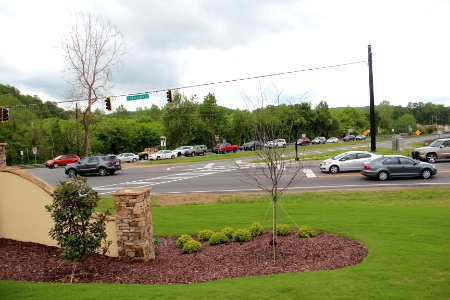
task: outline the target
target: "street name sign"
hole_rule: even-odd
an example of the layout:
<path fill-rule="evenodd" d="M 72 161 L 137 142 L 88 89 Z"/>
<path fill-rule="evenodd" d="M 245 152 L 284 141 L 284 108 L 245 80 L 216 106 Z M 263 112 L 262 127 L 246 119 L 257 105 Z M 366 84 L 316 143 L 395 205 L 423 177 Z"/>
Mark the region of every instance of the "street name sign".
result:
<path fill-rule="evenodd" d="M 137 94 L 139 95 L 135 95 L 127 96 L 127 101 L 138 100 L 145 99 L 149 98 L 149 94 Z"/>

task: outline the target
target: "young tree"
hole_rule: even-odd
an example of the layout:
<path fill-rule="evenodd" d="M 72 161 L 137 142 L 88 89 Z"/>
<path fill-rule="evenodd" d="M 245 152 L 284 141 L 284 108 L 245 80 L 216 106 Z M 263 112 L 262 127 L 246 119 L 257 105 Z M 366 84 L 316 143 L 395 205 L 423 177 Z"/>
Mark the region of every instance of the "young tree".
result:
<path fill-rule="evenodd" d="M 90 129 L 92 113 L 92 106 L 96 103 L 98 99 L 103 99 L 104 94 L 111 85 L 113 68 L 118 65 L 122 56 L 125 54 L 125 41 L 123 36 L 118 29 L 109 21 L 100 17 L 87 13 L 78 13 L 75 22 L 70 29 L 68 37 L 63 41 L 62 45 L 69 75 L 69 82 L 73 90 L 74 97 L 78 99 L 86 100 L 87 104 L 83 113 L 83 124 L 85 133 L 84 138 L 83 151 L 85 156 L 89 155 L 90 149 Z"/>
<path fill-rule="evenodd" d="M 54 221 L 54 227 L 50 230 L 49 235 L 56 240 L 61 249 L 61 256 L 66 260 L 72 262 L 72 267 L 71 282 L 79 265 L 84 275 L 84 261 L 86 257 L 96 252 L 106 253 L 110 244 L 106 239 L 106 214 L 98 214 L 95 220 L 92 215 L 99 199 L 98 195 L 87 183 L 86 178 L 82 177 L 75 177 L 72 181 L 60 181 L 54 192 L 52 204 L 45 206 L 47 211 L 51 213 L 51 216 Z"/>
<path fill-rule="evenodd" d="M 271 196 L 272 202 L 272 252 L 274 261 L 276 260 L 277 250 L 276 252 L 277 236 L 277 204 L 280 195 L 290 187 L 299 182 L 304 176 L 302 171 L 303 167 L 300 160 L 289 159 L 288 148 L 277 148 L 274 144 L 270 145 L 270 141 L 290 135 L 292 128 L 287 129 L 283 126 L 279 127 L 275 124 L 273 119 L 268 118 L 261 110 L 254 110 L 254 130 L 255 135 L 254 140 L 262 141 L 268 145 L 264 149 L 255 151 L 256 160 L 260 162 L 250 168 L 246 168 L 239 164 L 237 165 L 244 177 L 243 181 L 254 185 Z M 258 100 L 262 109 L 263 102 L 268 103 L 268 98 L 261 89 L 261 99 Z M 279 103 L 280 94 L 277 93 L 274 103 Z M 247 97 L 245 101 L 251 105 L 255 102 Z"/>

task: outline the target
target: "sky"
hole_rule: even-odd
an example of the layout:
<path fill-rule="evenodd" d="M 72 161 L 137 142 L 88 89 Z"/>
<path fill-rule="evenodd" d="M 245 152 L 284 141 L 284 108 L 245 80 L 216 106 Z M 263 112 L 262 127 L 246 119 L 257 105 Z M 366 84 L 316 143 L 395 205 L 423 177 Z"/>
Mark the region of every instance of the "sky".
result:
<path fill-rule="evenodd" d="M 368 45 L 372 46 L 375 105 L 383 101 L 405 106 L 410 102 L 429 102 L 450 106 L 449 59 L 450 0 L 380 0 L 376 1 L 356 0 L 230 0 L 226 1 L 206 0 L 84 0 L 50 1 L 0 0 L 0 83 L 17 87 L 24 95 L 37 95 L 44 101 L 66 101 L 70 92 L 61 44 L 67 34 L 77 12 L 87 12 L 110 20 L 125 35 L 128 51 L 113 74 L 113 86 L 108 93 L 113 96 L 227 81 L 231 82 L 178 90 L 189 98 L 194 95 L 200 103 L 209 92 L 214 94 L 219 105 L 235 109 L 252 109 L 264 94 L 265 104 L 290 104 L 306 101 L 314 106 L 325 100 L 329 107 L 369 106 Z M 163 106 L 166 102 L 166 93 L 158 92 L 143 100 L 126 101 L 125 97 L 114 97 L 113 108 L 122 105 L 130 111 L 138 107 Z M 284 75 L 260 77 L 277 73 L 289 73 Z M 258 77 L 250 80 L 235 80 L 250 77 Z"/>

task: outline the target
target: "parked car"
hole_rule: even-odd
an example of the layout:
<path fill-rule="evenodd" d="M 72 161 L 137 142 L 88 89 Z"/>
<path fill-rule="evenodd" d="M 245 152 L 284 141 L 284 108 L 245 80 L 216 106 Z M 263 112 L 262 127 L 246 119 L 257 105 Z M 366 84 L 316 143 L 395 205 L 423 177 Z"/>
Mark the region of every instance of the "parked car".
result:
<path fill-rule="evenodd" d="M 132 153 L 122 153 L 117 156 L 118 160 L 119 159 L 121 163 L 126 162 L 137 162 L 135 161 L 139 160 L 139 155 Z"/>
<path fill-rule="evenodd" d="M 384 181 L 390 178 L 399 177 L 421 177 L 425 179 L 428 179 L 437 174 L 437 168 L 432 164 L 425 162 L 421 162 L 402 155 L 385 155 L 365 163 L 360 171 L 362 175 L 375 178 L 381 181 Z"/>
<path fill-rule="evenodd" d="M 311 144 L 311 141 L 307 138 L 302 138 L 297 140 L 297 145 L 304 146 Z"/>
<path fill-rule="evenodd" d="M 328 143 L 338 143 L 339 141 L 340 140 L 336 137 L 331 137 L 325 142 Z"/>
<path fill-rule="evenodd" d="M 268 141 L 265 145 L 266 147 L 271 148 L 285 148 L 287 145 L 287 143 L 285 139 L 276 139 L 272 141 Z"/>
<path fill-rule="evenodd" d="M 140 160 L 142 159 L 147 160 L 149 156 L 157 152 L 159 150 L 156 148 L 145 148 L 143 151 L 138 153 L 139 159 Z"/>
<path fill-rule="evenodd" d="M 327 140 L 326 139 L 325 137 L 318 137 L 314 138 L 311 142 L 313 144 L 321 144 L 321 143 L 325 144 Z"/>
<path fill-rule="evenodd" d="M 354 138 L 357 140 L 366 140 L 366 136 L 363 134 L 359 134 L 361 135 L 358 135 Z"/>
<path fill-rule="evenodd" d="M 253 141 L 245 143 L 238 148 L 241 150 L 247 151 L 252 150 L 260 150 L 264 149 L 265 145 L 263 142 L 259 141 Z"/>
<path fill-rule="evenodd" d="M 364 151 L 349 151 L 340 154 L 336 156 L 325 160 L 321 162 L 319 167 L 322 172 L 329 172 L 334 174 L 339 172 L 348 171 L 359 171 L 363 165 L 363 163 L 368 161 L 379 156 L 372 153 Z"/>
<path fill-rule="evenodd" d="M 412 152 L 412 158 L 414 159 L 426 161 L 430 163 L 434 163 L 439 159 L 450 159 L 450 138 L 443 139 L 439 139 L 432 142 L 429 146 L 417 148 Z"/>
<path fill-rule="evenodd" d="M 80 157 L 78 155 L 72 154 L 65 154 L 56 157 L 50 160 L 46 161 L 45 166 L 49 168 L 57 168 L 60 166 L 64 166 L 68 164 L 74 163 L 80 161 Z"/>
<path fill-rule="evenodd" d="M 148 159 L 151 160 L 156 160 L 169 159 L 173 159 L 178 156 L 177 155 L 178 152 L 177 152 L 170 150 L 161 150 L 156 153 L 151 155 L 150 155 Z"/>
<path fill-rule="evenodd" d="M 192 149 L 192 146 L 181 146 L 179 147 L 174 150 L 173 150 L 176 154 L 179 157 L 186 154 L 184 153 L 188 150 Z"/>
<path fill-rule="evenodd" d="M 119 159 L 114 155 L 103 155 L 101 156 L 91 156 L 85 157 L 78 162 L 66 165 L 65 172 L 69 177 L 73 177 L 79 174 L 81 175 L 93 173 L 102 176 L 109 174 L 114 174 L 116 171 L 121 170 L 121 164 Z"/>
<path fill-rule="evenodd" d="M 193 146 L 189 149 L 185 150 L 184 155 L 187 156 L 191 156 L 193 157 L 197 155 L 204 155 L 206 154 L 206 150 L 202 147 L 199 145 L 195 146 Z"/>
<path fill-rule="evenodd" d="M 355 141 L 356 139 L 356 138 L 353 134 L 349 134 L 347 135 L 343 138 L 344 143 L 345 142 Z"/>
<path fill-rule="evenodd" d="M 220 153 L 237 152 L 237 151 L 239 147 L 238 145 L 233 145 L 229 143 L 220 143 L 222 144 L 218 144 L 213 148 L 213 152 L 218 154 Z"/>
<path fill-rule="evenodd" d="M 199 149 L 201 149 L 204 153 L 205 156 L 207 154 L 207 150 L 208 150 L 206 145 L 197 145 L 194 147 L 199 147 Z"/>

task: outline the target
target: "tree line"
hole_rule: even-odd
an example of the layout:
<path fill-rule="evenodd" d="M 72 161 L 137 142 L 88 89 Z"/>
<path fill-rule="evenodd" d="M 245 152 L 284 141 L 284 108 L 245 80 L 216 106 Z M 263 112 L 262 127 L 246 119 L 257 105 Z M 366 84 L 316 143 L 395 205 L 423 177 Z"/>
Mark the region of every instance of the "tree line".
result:
<path fill-rule="evenodd" d="M 196 96 L 188 96 L 175 92 L 172 104 L 168 104 L 161 108 L 155 105 L 148 108 L 139 108 L 135 111 L 129 111 L 121 105 L 112 113 L 107 115 L 98 108 L 92 112 L 90 133 L 92 154 L 100 154 L 142 151 L 146 147 L 155 147 L 159 145 L 161 136 L 166 136 L 168 150 L 183 145 L 203 144 L 212 147 L 216 142 L 215 138 L 218 134 L 221 142 L 224 138 L 235 145 L 257 139 L 284 138 L 288 141 L 293 142 L 304 134 L 311 139 L 316 136 L 335 137 L 342 138 L 350 130 L 357 134 L 369 129 L 369 107 L 354 108 L 352 107 L 330 108 L 324 100 L 314 106 L 307 101 L 294 104 L 267 105 L 248 109 L 230 109 L 218 105 L 215 95 L 211 93 L 199 101 Z M 38 150 L 36 161 L 41 162 L 61 154 L 70 153 L 82 155 L 84 137 L 83 123 L 81 111 L 76 109 L 66 110 L 49 101 L 44 102 L 36 96 L 22 95 L 17 88 L 0 84 L 0 106 L 10 106 L 10 120 L 0 126 L 0 142 L 7 142 L 7 164 L 33 163 L 35 158 L 30 151 L 35 146 Z M 422 132 L 433 132 L 438 124 L 449 124 L 450 107 L 429 103 L 409 103 L 406 107 L 390 105 L 388 101 L 382 101 L 376 108 L 376 125 L 380 134 L 414 131 L 419 128 Z M 260 137 L 259 132 L 272 133 L 265 137 Z"/>

